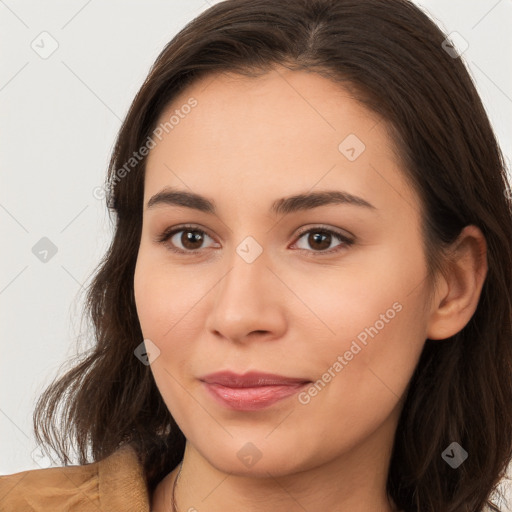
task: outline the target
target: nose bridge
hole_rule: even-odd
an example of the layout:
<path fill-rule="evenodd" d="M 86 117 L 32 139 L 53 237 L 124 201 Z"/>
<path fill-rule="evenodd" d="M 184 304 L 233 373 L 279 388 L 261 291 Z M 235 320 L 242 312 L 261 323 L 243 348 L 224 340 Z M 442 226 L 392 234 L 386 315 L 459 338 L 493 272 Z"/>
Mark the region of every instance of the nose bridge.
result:
<path fill-rule="evenodd" d="M 268 281 L 269 275 L 272 275 L 268 267 L 269 261 L 266 253 L 261 249 L 257 255 L 258 249 L 252 241 L 244 241 L 236 247 L 229 261 L 229 270 L 219 287 L 218 294 L 218 302 L 223 302 L 225 308 L 241 311 L 244 309 L 255 311 L 263 306 L 264 301 L 270 299 L 269 295 L 261 294 L 268 285 Z"/>
<path fill-rule="evenodd" d="M 214 294 L 214 302 L 209 315 L 208 326 L 209 330 L 217 332 L 227 338 L 240 340 L 253 331 L 267 331 L 276 334 L 284 325 L 284 319 L 280 305 L 284 302 L 279 299 L 279 286 L 271 281 L 276 278 L 268 267 L 270 263 L 268 256 L 260 245 L 254 239 L 246 238 L 235 249 L 228 263 L 229 268 L 219 284 Z"/>
<path fill-rule="evenodd" d="M 272 274 L 267 266 L 271 264 L 269 252 L 263 248 L 263 242 L 259 236 L 260 242 L 253 236 L 247 234 L 238 244 L 233 246 L 232 251 L 227 257 L 227 264 L 230 269 L 220 286 L 221 294 L 227 293 L 232 294 L 240 294 L 241 298 L 245 295 L 250 295 L 251 287 L 255 289 L 266 282 L 268 273 Z"/>

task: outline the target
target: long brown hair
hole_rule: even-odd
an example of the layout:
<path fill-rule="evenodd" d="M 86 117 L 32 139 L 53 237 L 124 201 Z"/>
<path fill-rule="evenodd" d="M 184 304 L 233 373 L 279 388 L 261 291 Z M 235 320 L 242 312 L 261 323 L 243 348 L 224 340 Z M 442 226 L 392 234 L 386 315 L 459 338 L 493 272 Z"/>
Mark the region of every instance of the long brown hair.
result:
<path fill-rule="evenodd" d="M 425 248 L 430 269 L 442 269 L 444 250 L 466 225 L 474 224 L 484 232 L 488 247 L 488 272 L 476 312 L 463 330 L 445 341 L 427 340 L 409 387 L 395 437 L 386 490 L 400 509 L 409 512 L 479 512 L 494 494 L 512 456 L 512 214 L 504 161 L 482 103 L 461 58 L 446 51 L 446 36 L 420 8 L 405 0 L 227 0 L 211 7 L 185 26 L 163 49 L 134 100 L 119 133 L 109 167 L 106 184 L 108 206 L 116 220 L 115 234 L 87 292 L 86 312 L 94 328 L 95 344 L 86 357 L 51 385 L 38 400 L 33 421 L 38 441 L 53 449 L 64 464 L 70 463 L 70 449 L 75 448 L 79 464 L 102 459 L 127 442 L 133 444 L 139 453 L 151 493 L 162 478 L 178 464 L 184 453 L 185 439 L 161 398 L 150 369 L 134 356 L 134 350 L 143 339 L 135 307 L 133 277 L 141 234 L 145 157 L 129 168 L 126 164 L 152 134 L 159 117 L 175 96 L 194 80 L 209 73 L 232 71 L 252 77 L 267 72 L 274 64 L 316 72 L 350 89 L 358 100 L 389 122 L 405 174 L 421 198 Z M 452 441 L 457 441 L 470 455 L 458 469 L 451 468 L 440 455 Z"/>

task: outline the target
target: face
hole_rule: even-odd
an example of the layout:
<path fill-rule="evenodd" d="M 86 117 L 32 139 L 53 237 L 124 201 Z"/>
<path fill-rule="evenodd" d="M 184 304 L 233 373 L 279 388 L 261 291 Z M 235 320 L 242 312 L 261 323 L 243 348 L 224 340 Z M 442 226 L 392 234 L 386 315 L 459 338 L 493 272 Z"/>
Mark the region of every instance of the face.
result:
<path fill-rule="evenodd" d="M 401 402 L 427 337 L 426 301 L 428 293 L 417 196 L 407 185 L 383 120 L 360 105 L 344 88 L 316 74 L 278 68 L 256 79 L 224 73 L 199 80 L 181 93 L 159 119 L 163 124 L 174 115 L 171 128 L 160 129 L 147 161 L 144 192 L 143 227 L 134 280 L 136 306 L 144 338 L 159 348 L 150 367 L 165 403 L 195 451 L 217 469 L 233 473 L 289 474 L 332 462 L 379 439 L 392 440 Z M 241 380 L 217 371 L 245 376 L 250 372 L 265 372 L 279 377 Z M 192 202 L 171 192 L 197 194 L 205 199 Z M 308 200 L 302 195 L 325 194 Z"/>

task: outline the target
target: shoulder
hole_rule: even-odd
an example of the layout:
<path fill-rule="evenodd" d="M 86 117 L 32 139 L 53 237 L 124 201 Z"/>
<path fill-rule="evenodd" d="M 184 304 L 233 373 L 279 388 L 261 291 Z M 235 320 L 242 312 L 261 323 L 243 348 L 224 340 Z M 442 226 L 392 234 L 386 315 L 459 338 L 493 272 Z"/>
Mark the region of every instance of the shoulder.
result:
<path fill-rule="evenodd" d="M 135 451 L 131 446 L 125 445 L 103 460 L 79 466 L 68 466 L 31 470 L 0 477 L 0 511 L 27 511 L 43 512 L 50 511 L 55 512 L 72 510 L 78 512 L 105 510 L 117 510 L 142 512 L 149 511 L 149 498 L 141 464 Z"/>

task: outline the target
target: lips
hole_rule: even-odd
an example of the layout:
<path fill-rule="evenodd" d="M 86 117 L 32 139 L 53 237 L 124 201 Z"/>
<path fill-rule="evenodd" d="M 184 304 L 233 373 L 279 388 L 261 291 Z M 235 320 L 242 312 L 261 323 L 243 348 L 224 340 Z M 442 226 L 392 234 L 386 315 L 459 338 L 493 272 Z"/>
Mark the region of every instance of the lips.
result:
<path fill-rule="evenodd" d="M 231 409 L 243 411 L 253 411 L 269 407 L 275 403 L 295 394 L 312 382 L 306 379 L 253 371 L 245 374 L 239 374 L 229 371 L 223 371 L 203 376 L 200 380 L 209 393 L 218 403 Z"/>
<path fill-rule="evenodd" d="M 310 382 L 306 379 L 298 378 L 292 378 L 274 374 L 253 371 L 242 375 L 228 371 L 224 371 L 207 375 L 199 379 L 210 384 L 218 384 L 224 386 L 235 388 L 242 388 L 264 386 L 289 385 Z"/>

